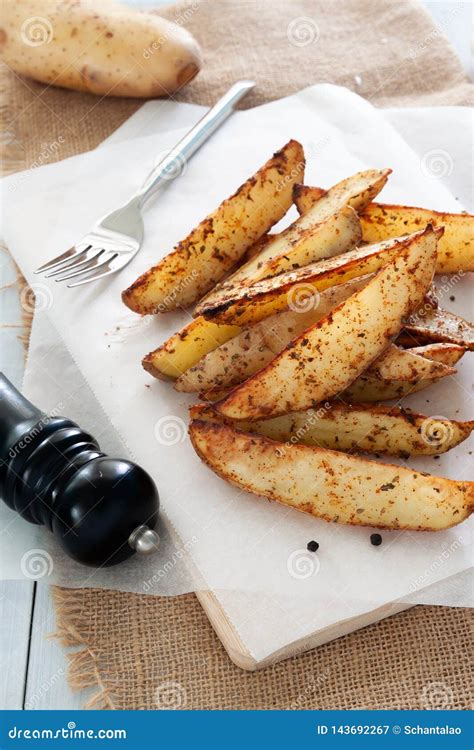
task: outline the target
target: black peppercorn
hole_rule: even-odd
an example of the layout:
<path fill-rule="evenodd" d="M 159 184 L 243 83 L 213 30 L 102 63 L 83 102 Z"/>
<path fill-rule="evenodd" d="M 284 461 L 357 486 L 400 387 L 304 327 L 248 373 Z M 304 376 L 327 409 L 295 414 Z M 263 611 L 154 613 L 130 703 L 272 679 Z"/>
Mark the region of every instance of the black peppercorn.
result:
<path fill-rule="evenodd" d="M 319 547 L 319 543 L 315 542 L 317 541 L 311 540 L 313 541 L 308 542 L 307 546 L 307 550 L 311 552 L 315 552 L 317 551 Z"/>
<path fill-rule="evenodd" d="M 381 545 L 382 541 L 382 538 L 380 534 L 376 533 L 375 533 L 370 536 L 370 540 L 372 545 L 377 546 Z"/>

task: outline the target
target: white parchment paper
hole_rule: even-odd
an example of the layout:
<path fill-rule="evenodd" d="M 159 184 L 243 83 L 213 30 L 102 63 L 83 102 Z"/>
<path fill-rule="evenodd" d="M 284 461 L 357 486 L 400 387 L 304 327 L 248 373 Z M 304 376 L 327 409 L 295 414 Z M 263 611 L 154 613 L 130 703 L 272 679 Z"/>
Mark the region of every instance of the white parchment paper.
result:
<path fill-rule="evenodd" d="M 268 616 L 279 601 L 298 620 L 298 638 L 317 623 L 321 627 L 401 597 L 428 592 L 430 584 L 450 579 L 469 565 L 467 524 L 437 535 L 385 532 L 382 548 L 368 545 L 370 530 L 339 528 L 257 499 L 224 484 L 199 463 L 185 436 L 186 406 L 192 400 L 151 379 L 140 369 L 140 359 L 187 319 L 184 314 L 141 320 L 121 306 L 120 291 L 139 273 L 167 252 L 187 231 L 291 136 L 304 143 L 308 163 L 306 183 L 328 185 L 356 170 L 372 166 L 391 166 L 395 171 L 382 199 L 454 210 L 462 210 L 435 174 L 438 164 L 452 175 L 454 162 L 453 149 L 436 156 L 433 148 L 416 155 L 379 112 L 350 92 L 330 86 L 316 86 L 290 98 L 235 115 L 193 159 L 184 173 L 146 213 L 147 241 L 134 263 L 109 284 L 72 291 L 30 276 L 32 268 L 78 238 L 98 215 L 113 207 L 141 182 L 156 157 L 176 142 L 178 132 L 136 138 L 157 124 L 152 103 L 143 107 L 128 134 L 136 140 L 111 146 L 2 182 L 6 241 L 43 302 L 44 310 L 35 316 L 34 340 L 38 341 L 37 328 L 45 345 L 36 347 L 27 371 L 26 390 L 43 408 L 53 410 L 61 399 L 61 410 L 100 436 L 104 449 L 116 454 L 127 453 L 153 473 L 161 492 L 165 514 L 181 541 L 165 547 L 157 560 L 140 565 L 133 561 L 110 571 L 88 571 L 59 559 L 53 545 L 55 570 L 68 585 L 102 585 L 159 594 L 172 593 L 203 585 L 181 574 L 183 557 L 191 557 L 193 569 L 201 572 L 206 587 L 265 593 Z M 470 403 L 467 362 L 462 361 L 458 376 L 406 402 L 432 414 L 469 418 Z M 441 459 L 410 460 L 410 465 L 447 476 L 467 478 L 469 456 L 469 442 Z M 446 298 L 445 306 L 469 317 L 469 284 L 464 278 Z M 238 618 L 239 606 L 233 605 L 233 621 L 258 653 L 269 646 L 257 643 L 255 617 Z M 50 319 L 66 346 L 60 365 L 50 326 Z M 306 541 L 315 537 L 321 544 L 317 558 L 304 552 Z M 36 529 L 35 545 L 46 547 L 45 531 Z M 288 634 L 282 627 L 277 638 L 284 641 Z"/>

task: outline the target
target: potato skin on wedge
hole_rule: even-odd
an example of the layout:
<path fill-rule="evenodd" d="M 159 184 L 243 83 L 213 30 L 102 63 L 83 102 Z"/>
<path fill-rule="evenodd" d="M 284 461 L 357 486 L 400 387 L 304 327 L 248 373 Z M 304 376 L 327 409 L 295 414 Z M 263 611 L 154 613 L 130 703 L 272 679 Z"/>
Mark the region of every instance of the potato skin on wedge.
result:
<path fill-rule="evenodd" d="M 396 238 L 373 245 L 368 245 L 322 261 L 254 283 L 249 287 L 228 289 L 223 288 L 211 293 L 196 307 L 195 314 L 219 324 L 239 325 L 241 326 L 253 324 L 278 312 L 289 309 L 299 309 L 300 305 L 299 300 L 302 292 L 306 297 L 314 290 L 314 294 L 364 275 L 376 272 L 399 255 L 399 251 L 426 234 L 422 231 L 402 238 Z M 434 231 L 436 238 L 440 237 L 443 230 L 439 228 Z"/>
<path fill-rule="evenodd" d="M 396 237 L 403 233 L 411 233 L 429 223 L 436 227 L 443 226 L 445 230 L 444 234 L 439 243 L 438 248 L 437 273 L 455 273 L 461 271 L 474 271 L 474 216 L 469 214 L 459 214 L 440 212 L 422 208 L 378 203 L 371 203 L 362 212 L 360 216 L 364 240 L 371 243 L 390 237 Z"/>
<path fill-rule="evenodd" d="M 141 314 L 169 311 L 191 305 L 207 292 L 233 268 L 251 245 L 260 239 L 277 222 L 284 216 L 292 201 L 292 188 L 299 174 L 304 172 L 305 161 L 302 145 L 292 139 L 229 198 L 207 217 L 169 254 L 156 265 L 137 279 L 122 295 L 123 302 L 132 310 Z"/>
<path fill-rule="evenodd" d="M 190 438 L 199 457 L 219 476 L 236 486 L 331 522 L 395 529 L 428 530 L 434 531 L 448 528 L 461 522 L 472 513 L 474 502 L 474 482 L 461 482 L 435 477 L 398 466 L 384 464 L 322 448 L 280 443 L 263 436 L 245 433 L 228 425 L 195 420 L 189 427 Z"/>
<path fill-rule="evenodd" d="M 474 352 L 474 325 L 468 321 L 444 309 L 426 306 L 410 317 L 404 326 L 404 333 L 408 340 L 426 341 L 445 342 L 459 345 Z"/>
<path fill-rule="evenodd" d="M 429 223 L 436 227 L 444 226 L 445 232 L 438 246 L 437 273 L 453 273 L 461 271 L 474 271 L 474 216 L 470 214 L 459 214 L 436 211 L 417 207 L 370 202 L 380 190 L 372 191 L 372 195 L 365 202 L 352 199 L 347 202 L 360 213 L 364 242 L 375 243 L 388 238 L 414 232 Z M 328 194 L 358 176 L 355 175 L 327 191 L 319 187 L 313 187 L 297 184 L 294 188 L 294 201 L 301 215 L 318 203 L 322 205 L 327 199 Z M 360 173 L 367 182 L 370 186 L 370 173 L 377 170 L 370 170 L 366 173 Z M 362 195 L 370 195 L 367 191 Z"/>
<path fill-rule="evenodd" d="M 368 169 L 354 174 L 344 179 L 327 190 L 309 187 L 299 183 L 293 187 L 293 199 L 300 214 L 304 215 L 315 207 L 320 217 L 325 218 L 346 205 L 350 206 L 358 212 L 364 209 L 384 187 L 392 170 L 388 169 Z"/>
<path fill-rule="evenodd" d="M 370 404 L 351 405 L 338 402 L 326 403 L 319 408 L 296 412 L 262 421 L 233 423 L 220 415 L 211 407 L 199 405 L 190 408 L 190 417 L 208 422 L 227 423 L 242 431 L 261 435 L 284 443 L 310 445 L 349 453 L 360 452 L 391 455 L 407 458 L 411 455 L 438 455 L 446 452 L 468 438 L 474 428 L 474 421 L 460 422 L 437 417 L 430 417 L 399 406 L 390 407 Z"/>
<path fill-rule="evenodd" d="M 404 318 L 419 306 L 432 280 L 436 258 L 437 237 L 432 228 L 428 226 L 424 233 L 416 237 L 361 290 L 355 293 L 328 315 L 294 340 L 264 368 L 235 389 L 214 408 L 229 418 L 255 420 L 308 408 L 343 391 L 379 356 L 399 332 Z"/>
<path fill-rule="evenodd" d="M 222 282 L 219 288 L 231 289 L 247 286 L 261 279 L 277 275 L 348 251 L 360 243 L 362 236 L 360 222 L 356 213 L 350 206 L 344 206 L 336 213 L 320 221 L 318 217 L 313 218 L 311 210 L 265 244 L 261 251 Z"/>
<path fill-rule="evenodd" d="M 205 355 L 197 363 L 182 374 L 174 384 L 177 391 L 192 392 L 215 387 L 224 388 L 239 384 L 267 364 L 294 338 L 327 314 L 350 295 L 364 286 L 370 280 L 367 276 L 336 286 L 322 292 L 317 301 L 317 307 L 313 309 L 313 301 L 309 299 L 309 308 L 308 312 L 285 311 L 269 317 L 249 328 L 240 329 L 238 334 Z M 209 326 L 214 326 L 217 331 L 226 327 L 214 324 L 210 321 L 206 321 Z M 194 320 L 204 320 L 200 317 Z"/>

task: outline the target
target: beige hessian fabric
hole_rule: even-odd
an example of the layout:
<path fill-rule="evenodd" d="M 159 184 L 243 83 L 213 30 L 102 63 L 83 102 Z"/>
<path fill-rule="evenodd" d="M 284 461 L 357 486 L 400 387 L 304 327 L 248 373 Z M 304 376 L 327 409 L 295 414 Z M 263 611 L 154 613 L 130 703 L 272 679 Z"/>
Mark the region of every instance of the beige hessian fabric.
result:
<path fill-rule="evenodd" d="M 437 706 L 467 708 L 470 704 L 468 668 L 469 614 L 466 610 L 421 606 L 296 658 L 255 673 L 244 673 L 230 662 L 193 594 L 169 599 L 105 591 L 55 589 L 59 633 L 66 645 L 78 647 L 71 657 L 71 685 L 77 688 L 92 686 L 96 705 L 104 708 L 137 709 L 174 705 L 184 708 L 415 708 Z M 472 100 L 472 88 L 447 42 L 417 3 L 405 0 L 206 0 L 165 9 L 164 14 L 191 29 L 204 47 L 205 66 L 198 78 L 175 98 L 210 105 L 236 78 L 255 78 L 259 87 L 244 104 L 250 107 L 322 81 L 347 86 L 378 105 L 467 104 Z M 13 171 L 60 159 L 95 147 L 137 109 L 141 102 L 97 97 L 42 86 L 16 77 L 3 67 L 0 82 L 1 97 L 0 118 L 7 135 L 3 140 L 4 171 Z"/>

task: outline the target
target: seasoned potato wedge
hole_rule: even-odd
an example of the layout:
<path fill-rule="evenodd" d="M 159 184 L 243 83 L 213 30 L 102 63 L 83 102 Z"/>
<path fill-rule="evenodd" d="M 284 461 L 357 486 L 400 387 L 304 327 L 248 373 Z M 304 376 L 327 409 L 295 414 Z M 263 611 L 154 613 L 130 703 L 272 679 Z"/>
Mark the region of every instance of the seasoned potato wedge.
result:
<path fill-rule="evenodd" d="M 178 391 L 194 392 L 217 387 L 223 388 L 239 384 L 267 364 L 294 338 L 327 314 L 350 295 L 364 286 L 371 277 L 367 276 L 328 289 L 321 293 L 315 310 L 311 299 L 310 309 L 305 312 L 286 311 L 269 317 L 253 326 L 243 330 L 236 336 L 207 354 L 179 377 L 174 386 Z M 209 325 L 216 325 L 209 321 Z"/>
<path fill-rule="evenodd" d="M 172 380 L 177 378 L 201 359 L 205 355 L 239 333 L 241 329 L 236 326 L 217 325 L 199 316 L 178 332 L 172 336 L 161 346 L 144 357 L 142 364 L 145 370 L 157 378 L 164 380 Z"/>
<path fill-rule="evenodd" d="M 299 269 L 257 282 L 251 286 L 231 290 L 221 289 L 207 297 L 196 309 L 196 313 L 217 323 L 243 326 L 255 323 L 280 311 L 290 309 L 296 310 L 307 309 L 312 296 L 316 306 L 319 292 L 358 277 L 377 271 L 390 261 L 396 258 L 401 248 L 405 247 L 425 236 L 425 232 L 419 232 L 406 237 L 356 249 L 335 257 L 320 261 Z M 437 237 L 441 236 L 443 229 L 437 229 L 432 233 Z"/>
<path fill-rule="evenodd" d="M 395 399 L 426 388 L 442 378 L 455 373 L 454 366 L 466 351 L 463 347 L 441 343 L 404 350 L 390 344 L 383 354 L 342 393 L 338 397 L 350 402 L 369 402 Z M 231 391 L 227 388 L 206 388 L 198 396 L 203 401 L 212 403 L 225 397 Z M 380 370 L 384 373 L 385 379 L 380 378 Z M 398 380 L 395 375 L 401 376 Z"/>
<path fill-rule="evenodd" d="M 312 218 L 314 209 L 303 215 L 280 234 L 274 236 L 272 240 L 265 243 L 261 251 L 229 277 L 219 287 L 228 289 L 246 286 L 259 280 L 307 265 L 316 261 L 346 252 L 359 244 L 362 237 L 359 219 L 354 209 L 347 206 L 320 222 L 319 216 Z"/>
<path fill-rule="evenodd" d="M 353 201 L 349 202 L 360 214 L 364 242 L 375 243 L 391 237 L 398 237 L 406 233 L 412 233 L 429 223 L 436 227 L 443 226 L 445 231 L 438 248 L 437 272 L 453 273 L 461 271 L 474 271 L 474 215 L 463 213 L 459 214 L 440 212 L 423 208 L 367 202 L 363 205 L 355 205 Z M 304 214 L 310 207 L 325 199 L 326 193 L 322 188 L 298 185 L 294 186 L 294 201 L 300 213 Z"/>
<path fill-rule="evenodd" d="M 396 360 L 392 360 L 393 369 L 384 366 L 385 379 L 381 378 L 373 368 L 377 369 L 381 358 L 363 373 L 339 396 L 348 402 L 368 402 L 398 399 L 424 389 L 432 385 L 440 379 L 456 372 L 453 366 L 465 354 L 465 348 L 443 343 L 424 347 L 419 347 L 407 350 L 399 350 L 399 356 Z M 409 354 L 416 357 L 416 364 L 414 359 L 405 360 L 411 372 L 411 377 L 407 379 L 405 371 L 401 369 L 402 351 L 404 355 Z M 437 363 L 437 367 L 431 370 L 427 360 Z M 403 379 L 398 379 L 392 375 L 402 373 Z"/>
<path fill-rule="evenodd" d="M 452 367 L 458 362 L 467 350 L 465 347 L 459 345 L 440 342 L 427 345 L 414 347 L 406 350 L 411 353 L 443 364 L 447 366 Z"/>
<path fill-rule="evenodd" d="M 441 308 L 436 308 L 429 305 L 424 305 L 415 314 L 411 315 L 404 327 L 403 333 L 407 336 L 407 341 L 421 341 L 425 342 L 432 341 L 456 344 L 474 352 L 474 325 L 468 321 L 456 315 Z"/>
<path fill-rule="evenodd" d="M 292 202 L 292 187 L 305 165 L 303 148 L 297 141 L 291 140 L 267 162 L 255 175 L 250 178 L 229 198 L 207 217 L 169 254 L 156 265 L 136 280 L 122 295 L 123 302 L 133 310 L 141 314 L 164 312 L 191 305 L 207 292 L 233 268 L 249 247 L 261 238 L 277 222 L 284 216 Z"/>
<path fill-rule="evenodd" d="M 326 191 L 319 188 L 313 188 L 300 184 L 296 184 L 293 190 L 293 199 L 299 213 L 303 215 L 316 208 L 321 220 L 325 218 L 346 205 L 352 206 L 358 213 L 367 206 L 378 194 L 385 185 L 392 170 L 388 169 L 378 170 L 376 168 L 356 173 L 338 183 Z M 426 220 L 425 224 L 430 222 Z"/>
<path fill-rule="evenodd" d="M 257 419 L 307 408 L 344 390 L 380 355 L 401 329 L 403 319 L 419 306 L 432 280 L 435 268 L 437 239 L 435 232 L 430 226 L 423 233 L 417 236 L 361 290 L 351 296 L 328 315 L 294 340 L 264 368 L 235 389 L 225 398 L 216 404 L 216 409 L 226 416 L 236 419 Z"/>
<path fill-rule="evenodd" d="M 444 213 L 416 207 L 372 203 L 366 207 L 360 215 L 363 231 L 364 240 L 370 243 L 376 242 L 390 237 L 396 237 L 403 233 L 411 233 L 431 222 L 433 226 L 443 226 L 445 230 L 444 234 L 439 243 L 438 250 L 437 273 L 453 273 L 461 271 L 474 271 L 474 215 L 464 214 Z"/>
<path fill-rule="evenodd" d="M 236 486 L 331 522 L 397 529 L 428 530 L 434 531 L 448 528 L 461 522 L 471 514 L 474 503 L 474 483 L 456 481 L 435 477 L 399 466 L 386 464 L 322 448 L 290 443 L 283 444 L 260 435 L 245 433 L 228 425 L 196 420 L 191 423 L 189 430 L 191 441 L 199 457 L 218 475 Z"/>
<path fill-rule="evenodd" d="M 469 437 L 474 428 L 474 421 L 461 422 L 423 415 L 408 409 L 397 406 L 390 407 L 368 404 L 353 405 L 333 402 L 324 404 L 318 409 L 310 409 L 256 422 L 238 422 L 235 426 L 245 432 L 256 433 L 284 443 L 311 445 L 347 452 L 363 452 L 394 455 L 406 458 L 410 455 L 437 455 L 448 451 Z M 197 405 L 190 408 L 190 418 L 210 422 L 226 422 L 225 418 L 210 407 Z"/>

